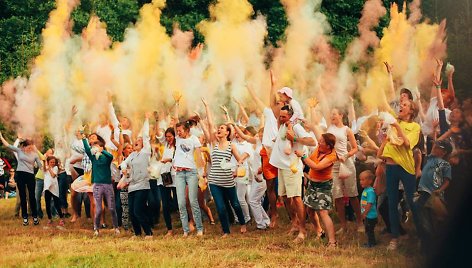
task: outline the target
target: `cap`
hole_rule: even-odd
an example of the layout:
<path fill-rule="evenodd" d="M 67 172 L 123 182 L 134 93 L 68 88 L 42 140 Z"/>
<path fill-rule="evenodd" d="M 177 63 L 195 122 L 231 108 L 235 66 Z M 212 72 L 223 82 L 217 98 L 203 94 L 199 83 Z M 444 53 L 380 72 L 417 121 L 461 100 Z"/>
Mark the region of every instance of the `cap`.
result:
<path fill-rule="evenodd" d="M 450 154 L 453 150 L 452 144 L 449 141 L 445 140 L 440 140 L 435 142 L 438 147 L 444 150 L 446 150 L 444 151 L 448 154 Z"/>
<path fill-rule="evenodd" d="M 287 87 L 283 87 L 282 89 L 278 90 L 278 93 L 287 95 L 288 97 L 292 99 L 293 97 L 293 90 L 291 88 Z"/>

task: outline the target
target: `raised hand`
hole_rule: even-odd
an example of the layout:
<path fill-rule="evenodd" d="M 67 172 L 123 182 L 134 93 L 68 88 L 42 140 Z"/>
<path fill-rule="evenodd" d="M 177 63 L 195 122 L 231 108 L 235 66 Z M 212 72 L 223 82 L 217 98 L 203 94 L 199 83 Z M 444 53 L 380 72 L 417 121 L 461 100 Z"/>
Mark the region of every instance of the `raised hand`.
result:
<path fill-rule="evenodd" d="M 206 102 L 205 98 L 202 97 L 201 100 L 204 106 L 207 107 L 208 105 L 207 100 Z"/>
<path fill-rule="evenodd" d="M 228 115 L 228 110 L 226 106 L 224 105 L 220 105 L 220 109 L 222 109 L 226 115 L 227 113 Z"/>
<path fill-rule="evenodd" d="M 319 104 L 319 100 L 317 98 L 313 97 L 308 99 L 308 104 L 310 108 L 314 108 Z"/>
<path fill-rule="evenodd" d="M 432 80 L 433 84 L 436 88 L 440 88 L 442 84 L 442 79 L 434 76 Z"/>
<path fill-rule="evenodd" d="M 270 72 L 271 85 L 274 86 L 276 82 L 276 79 L 272 69 L 268 72 Z"/>
<path fill-rule="evenodd" d="M 77 109 L 76 105 L 73 105 L 71 110 L 72 114 L 72 116 L 75 116 L 78 112 L 78 107 Z"/>
<path fill-rule="evenodd" d="M 393 66 L 388 63 L 389 62 L 384 62 L 384 64 L 386 67 L 387 72 L 390 74 L 392 74 L 393 70 Z"/>
<path fill-rule="evenodd" d="M 175 102 L 177 104 L 179 103 L 183 95 L 182 94 L 180 91 L 174 91 L 172 95 Z"/>
<path fill-rule="evenodd" d="M 148 119 L 151 117 L 151 112 L 145 112 L 145 118 Z"/>

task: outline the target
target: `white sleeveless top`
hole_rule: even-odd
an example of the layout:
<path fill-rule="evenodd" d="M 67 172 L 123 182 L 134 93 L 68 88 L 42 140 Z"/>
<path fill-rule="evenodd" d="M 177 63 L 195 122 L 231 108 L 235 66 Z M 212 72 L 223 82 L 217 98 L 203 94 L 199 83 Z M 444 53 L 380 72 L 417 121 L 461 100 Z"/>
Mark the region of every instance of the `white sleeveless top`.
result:
<path fill-rule="evenodd" d="M 329 133 L 333 134 L 336 138 L 335 150 L 339 157 L 347 155 L 348 151 L 347 147 L 348 143 L 348 139 L 347 134 L 348 126 L 343 126 L 339 128 L 334 125 L 330 125 L 327 130 L 327 133 Z"/>

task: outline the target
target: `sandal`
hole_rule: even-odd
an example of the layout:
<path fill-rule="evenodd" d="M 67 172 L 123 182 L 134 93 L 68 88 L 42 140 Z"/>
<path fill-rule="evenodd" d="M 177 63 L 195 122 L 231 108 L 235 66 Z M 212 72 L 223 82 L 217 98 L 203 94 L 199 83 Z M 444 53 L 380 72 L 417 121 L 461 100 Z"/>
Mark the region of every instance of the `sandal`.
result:
<path fill-rule="evenodd" d="M 327 247 L 330 248 L 337 248 L 337 241 L 333 241 L 335 242 L 328 242 Z"/>
<path fill-rule="evenodd" d="M 316 240 L 323 239 L 326 237 L 326 233 L 322 230 L 322 231 L 317 233 Z"/>
<path fill-rule="evenodd" d="M 387 251 L 395 251 L 398 247 L 398 241 L 394 240 L 391 240 L 387 248 Z"/>

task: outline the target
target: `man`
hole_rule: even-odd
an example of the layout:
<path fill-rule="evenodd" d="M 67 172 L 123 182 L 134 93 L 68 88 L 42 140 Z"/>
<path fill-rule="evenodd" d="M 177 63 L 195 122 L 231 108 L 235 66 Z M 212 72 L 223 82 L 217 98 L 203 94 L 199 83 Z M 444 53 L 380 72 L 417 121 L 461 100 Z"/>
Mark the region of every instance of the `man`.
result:
<path fill-rule="evenodd" d="M 303 166 L 302 161 L 293 153 L 297 150 L 303 150 L 303 145 L 311 146 L 315 146 L 315 140 L 305 130 L 302 126 L 298 124 L 292 125 L 290 120 L 294 114 L 293 109 L 288 105 L 284 105 L 280 110 L 278 117 L 279 130 L 274 144 L 270 158 L 270 164 L 278 168 L 278 194 L 283 197 L 290 215 L 292 226 L 289 233 L 299 232 L 295 242 L 302 242 L 306 237 L 304 204 L 301 198 L 302 188 Z M 288 148 L 291 149 L 288 155 L 286 149 Z"/>

